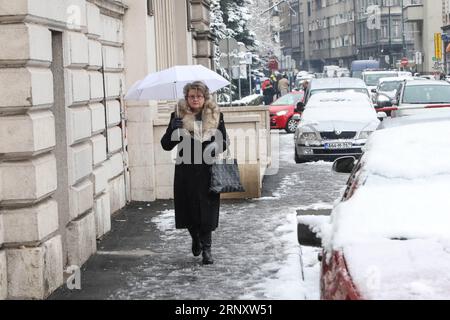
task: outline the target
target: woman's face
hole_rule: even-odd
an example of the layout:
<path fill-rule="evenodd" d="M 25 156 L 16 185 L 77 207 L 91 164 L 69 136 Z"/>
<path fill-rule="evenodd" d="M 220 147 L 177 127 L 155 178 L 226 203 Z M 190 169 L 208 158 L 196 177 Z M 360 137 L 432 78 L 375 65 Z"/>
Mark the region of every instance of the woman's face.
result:
<path fill-rule="evenodd" d="M 193 89 L 188 91 L 188 103 L 192 111 L 198 111 L 202 109 L 204 105 L 205 101 L 205 100 L 204 96 L 200 90 Z"/>

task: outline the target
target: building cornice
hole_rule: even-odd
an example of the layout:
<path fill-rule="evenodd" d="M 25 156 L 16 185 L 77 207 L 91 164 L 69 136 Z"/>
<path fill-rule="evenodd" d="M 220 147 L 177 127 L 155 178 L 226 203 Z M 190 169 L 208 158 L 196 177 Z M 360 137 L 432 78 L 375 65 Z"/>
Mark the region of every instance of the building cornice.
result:
<path fill-rule="evenodd" d="M 128 8 L 128 6 L 119 1 L 111 0 L 90 0 L 88 1 L 98 6 L 100 10 L 100 13 L 109 16 L 120 19 L 124 16 L 126 11 Z"/>

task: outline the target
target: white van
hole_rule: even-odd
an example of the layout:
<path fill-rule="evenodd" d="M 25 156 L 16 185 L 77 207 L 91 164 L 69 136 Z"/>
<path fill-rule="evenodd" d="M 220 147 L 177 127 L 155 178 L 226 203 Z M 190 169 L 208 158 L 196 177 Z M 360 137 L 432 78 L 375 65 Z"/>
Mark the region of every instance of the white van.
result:
<path fill-rule="evenodd" d="M 332 65 L 328 65 L 330 66 L 324 66 L 323 73 L 325 78 L 331 78 L 338 77 L 338 73 L 341 68 L 338 66 Z"/>

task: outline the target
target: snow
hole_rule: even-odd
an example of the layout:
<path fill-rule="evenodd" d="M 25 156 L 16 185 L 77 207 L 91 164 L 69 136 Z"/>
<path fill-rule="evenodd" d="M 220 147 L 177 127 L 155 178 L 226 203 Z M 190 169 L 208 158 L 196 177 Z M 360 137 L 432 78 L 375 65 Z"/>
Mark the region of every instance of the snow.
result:
<path fill-rule="evenodd" d="M 406 179 L 411 179 L 441 174 L 450 173 L 450 140 L 449 136 L 450 132 L 450 121 L 442 121 L 431 123 L 419 123 L 381 130 L 376 132 L 368 141 L 366 147 L 369 150 L 366 156 L 366 169 L 369 173 L 387 177 L 400 177 Z M 438 152 L 440 156 L 433 156 Z M 395 158 L 395 163 L 391 160 Z"/>
<path fill-rule="evenodd" d="M 241 99 L 242 100 L 238 100 L 231 102 L 234 104 L 246 104 L 250 103 L 256 99 L 257 99 L 263 96 L 259 94 L 252 94 L 254 95 L 247 96 Z"/>
<path fill-rule="evenodd" d="M 379 123 L 376 112 L 367 96 L 361 93 L 319 93 L 312 96 L 308 103 L 304 112 L 303 112 L 301 125 L 306 126 L 310 124 L 315 124 L 324 121 L 331 121 L 335 122 L 342 121 L 349 121 L 356 122 L 371 123 L 371 128 L 374 130 Z"/>
<path fill-rule="evenodd" d="M 362 160 L 363 167 L 356 179 L 358 186 L 351 199 L 337 204 L 332 213 L 331 222 L 328 228 L 322 226 L 324 235 L 323 242 L 328 251 L 335 250 L 343 250 L 348 268 L 355 284 L 366 299 L 450 299 L 450 278 L 447 274 L 450 267 L 450 167 L 448 159 L 450 159 L 450 121 L 448 122 L 415 124 L 376 131 L 367 142 L 367 150 Z"/>
<path fill-rule="evenodd" d="M 138 268 L 126 273 L 128 286 L 115 291 L 109 298 L 116 299 L 187 299 L 192 300 L 239 299 L 264 300 L 268 299 L 299 300 L 308 299 L 315 300 L 320 299 L 320 263 L 317 258 L 321 248 L 300 247 L 297 238 L 297 210 L 320 209 L 330 209 L 333 202 L 339 194 L 339 188 L 344 185 L 346 178 L 331 171 L 331 164 L 323 162 L 317 164 L 299 165 L 295 164 L 292 152 L 294 144 L 291 134 L 274 135 L 280 142 L 279 154 L 283 179 L 266 177 L 278 181 L 259 199 L 240 201 L 224 201 L 221 205 L 219 228 L 213 233 L 213 255 L 215 259 L 214 265 L 206 267 L 200 265 L 201 258 L 194 258 L 190 252 L 190 237 L 186 230 L 176 230 L 174 222 L 174 209 L 162 210 L 148 222 L 156 227 L 162 241 L 152 242 L 149 248 L 159 254 L 139 263 Z M 304 279 L 302 277 L 302 260 Z"/>
<path fill-rule="evenodd" d="M 422 299 L 450 300 L 450 276 L 448 272 L 450 264 L 450 245 L 430 239 L 418 239 L 406 241 L 385 240 L 356 243 L 344 249 L 347 265 L 354 281 L 364 297 L 368 299 L 385 300 L 401 299 L 399 300 Z"/>

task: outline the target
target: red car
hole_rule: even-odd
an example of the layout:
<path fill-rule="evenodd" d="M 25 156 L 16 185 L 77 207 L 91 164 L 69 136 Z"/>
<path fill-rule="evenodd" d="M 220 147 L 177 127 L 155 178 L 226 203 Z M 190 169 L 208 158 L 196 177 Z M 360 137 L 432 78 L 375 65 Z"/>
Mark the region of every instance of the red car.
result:
<path fill-rule="evenodd" d="M 305 224 L 320 237 L 322 247 L 320 285 L 322 299 L 333 300 L 450 300 L 450 279 L 447 275 L 450 267 L 450 197 L 450 164 L 447 156 L 433 156 L 431 150 L 450 150 L 450 117 L 430 118 L 421 114 L 421 119 L 413 116 L 393 119 L 389 125 L 374 132 L 368 141 L 363 157 L 355 165 L 355 158 L 349 157 L 339 158 L 333 165 L 333 171 L 340 173 L 351 173 L 341 200 L 334 207 L 330 217 L 299 217 L 299 223 Z M 299 238 L 300 244 L 307 245 Z"/>
<path fill-rule="evenodd" d="M 296 109 L 299 102 L 303 101 L 304 93 L 302 92 L 291 92 L 278 99 L 269 106 L 270 118 L 270 123 L 271 129 L 283 129 L 290 133 L 294 133 L 297 127 L 298 121 L 291 118 L 296 114 L 300 114 Z"/>

